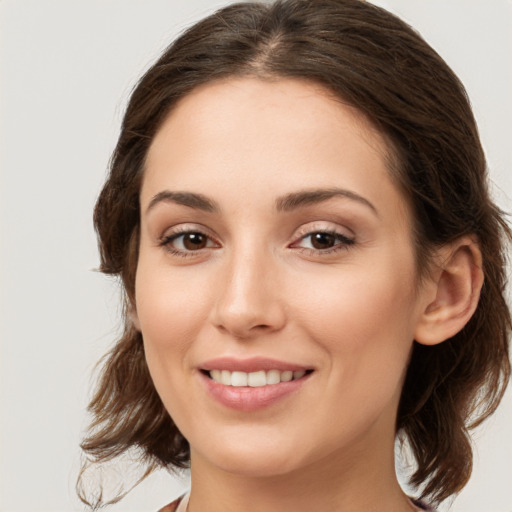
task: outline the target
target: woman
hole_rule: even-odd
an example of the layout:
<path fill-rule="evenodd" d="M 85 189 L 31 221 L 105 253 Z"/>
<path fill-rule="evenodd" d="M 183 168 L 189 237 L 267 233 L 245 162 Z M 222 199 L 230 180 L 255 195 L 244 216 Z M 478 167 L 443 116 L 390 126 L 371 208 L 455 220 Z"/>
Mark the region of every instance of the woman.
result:
<path fill-rule="evenodd" d="M 495 411 L 509 379 L 510 312 L 504 299 L 505 259 L 510 232 L 487 192 L 485 160 L 464 88 L 439 56 L 409 27 L 386 11 L 359 0 L 287 0 L 270 5 L 246 3 L 228 7 L 198 23 L 172 44 L 138 84 L 129 103 L 107 181 L 96 205 L 95 218 L 104 273 L 120 275 L 126 294 L 126 332 L 108 356 L 91 410 L 96 418 L 82 448 L 98 463 L 138 446 L 147 469 L 191 466 L 191 494 L 164 509 L 198 511 L 258 510 L 393 511 L 428 510 L 459 491 L 470 477 L 472 453 L 467 431 Z M 410 480 L 420 499 L 408 498 L 396 481 L 393 450 L 397 438 L 410 448 L 417 466 Z"/>

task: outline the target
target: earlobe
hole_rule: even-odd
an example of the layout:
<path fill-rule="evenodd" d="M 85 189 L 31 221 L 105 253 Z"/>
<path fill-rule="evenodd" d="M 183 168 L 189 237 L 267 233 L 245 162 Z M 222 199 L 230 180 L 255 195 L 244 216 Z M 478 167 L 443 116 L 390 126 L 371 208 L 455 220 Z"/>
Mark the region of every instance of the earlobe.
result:
<path fill-rule="evenodd" d="M 432 279 L 426 286 L 424 291 L 426 299 L 424 308 L 416 328 L 415 339 L 419 343 L 427 345 L 434 345 L 442 342 L 458 333 L 471 318 L 477 307 L 483 282 L 482 259 L 481 252 L 476 241 L 469 237 L 464 237 L 438 251 L 438 267 L 433 273 Z"/>

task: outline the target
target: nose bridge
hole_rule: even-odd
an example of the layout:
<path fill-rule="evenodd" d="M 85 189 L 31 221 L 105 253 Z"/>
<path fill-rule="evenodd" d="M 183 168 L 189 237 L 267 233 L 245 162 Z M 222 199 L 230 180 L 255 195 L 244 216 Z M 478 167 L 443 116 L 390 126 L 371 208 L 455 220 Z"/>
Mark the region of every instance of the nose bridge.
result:
<path fill-rule="evenodd" d="M 265 243 L 255 243 L 250 240 L 245 240 L 233 246 L 224 262 L 222 271 L 219 276 L 219 289 L 214 314 L 214 322 L 217 327 L 237 337 L 249 337 L 263 331 L 267 332 L 280 329 L 284 325 L 285 319 L 283 306 L 276 280 L 278 271 L 276 259 Z"/>

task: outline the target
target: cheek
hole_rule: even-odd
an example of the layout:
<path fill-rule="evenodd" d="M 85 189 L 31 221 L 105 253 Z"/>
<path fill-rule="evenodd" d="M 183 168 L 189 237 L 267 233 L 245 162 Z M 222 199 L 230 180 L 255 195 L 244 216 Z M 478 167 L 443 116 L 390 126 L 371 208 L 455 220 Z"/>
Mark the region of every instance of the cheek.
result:
<path fill-rule="evenodd" d="M 187 405 L 180 397 L 188 397 L 190 392 L 183 377 L 191 373 L 190 347 L 196 337 L 204 310 L 201 295 L 194 291 L 194 287 L 188 286 L 174 276 L 170 277 L 162 267 L 159 272 L 152 271 L 153 265 L 145 265 L 143 260 L 139 265 L 136 282 L 136 305 L 148 368 L 155 388 L 167 410 L 172 412 L 173 418 L 178 419 L 188 416 Z"/>
<path fill-rule="evenodd" d="M 347 382 L 352 382 L 356 386 L 371 382 L 382 384 L 387 379 L 392 386 L 400 381 L 408 361 L 414 335 L 415 315 L 414 272 L 399 273 L 381 260 L 379 265 L 365 267 L 364 271 L 355 268 L 345 269 L 335 274 L 329 279 L 324 279 L 316 286 L 310 281 L 306 294 L 303 289 L 295 289 L 293 295 L 299 301 L 303 298 L 300 308 L 303 327 L 330 358 L 333 374 Z"/>
<path fill-rule="evenodd" d="M 206 293 L 198 293 L 197 289 L 185 276 L 181 278 L 164 267 L 157 267 L 153 261 L 146 261 L 143 256 L 139 262 L 136 280 L 136 306 L 138 319 L 144 342 L 146 358 L 150 372 L 158 390 L 161 383 L 168 379 L 172 378 L 173 370 L 179 369 L 186 371 L 190 366 L 188 359 L 188 350 L 208 314 L 207 300 Z M 155 268 L 161 268 L 157 273 Z"/>

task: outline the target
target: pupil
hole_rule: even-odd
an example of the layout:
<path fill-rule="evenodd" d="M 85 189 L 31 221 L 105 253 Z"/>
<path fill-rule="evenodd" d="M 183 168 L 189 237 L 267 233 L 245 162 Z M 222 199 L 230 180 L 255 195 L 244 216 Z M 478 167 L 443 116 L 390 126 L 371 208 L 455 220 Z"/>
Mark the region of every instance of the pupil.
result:
<path fill-rule="evenodd" d="M 207 241 L 205 236 L 199 233 L 188 233 L 184 238 L 183 243 L 186 249 L 191 250 L 196 250 L 204 248 L 206 245 Z"/>
<path fill-rule="evenodd" d="M 334 235 L 327 233 L 315 233 L 312 237 L 312 244 L 314 248 L 319 249 L 326 249 L 330 248 L 334 246 L 336 241 Z"/>

